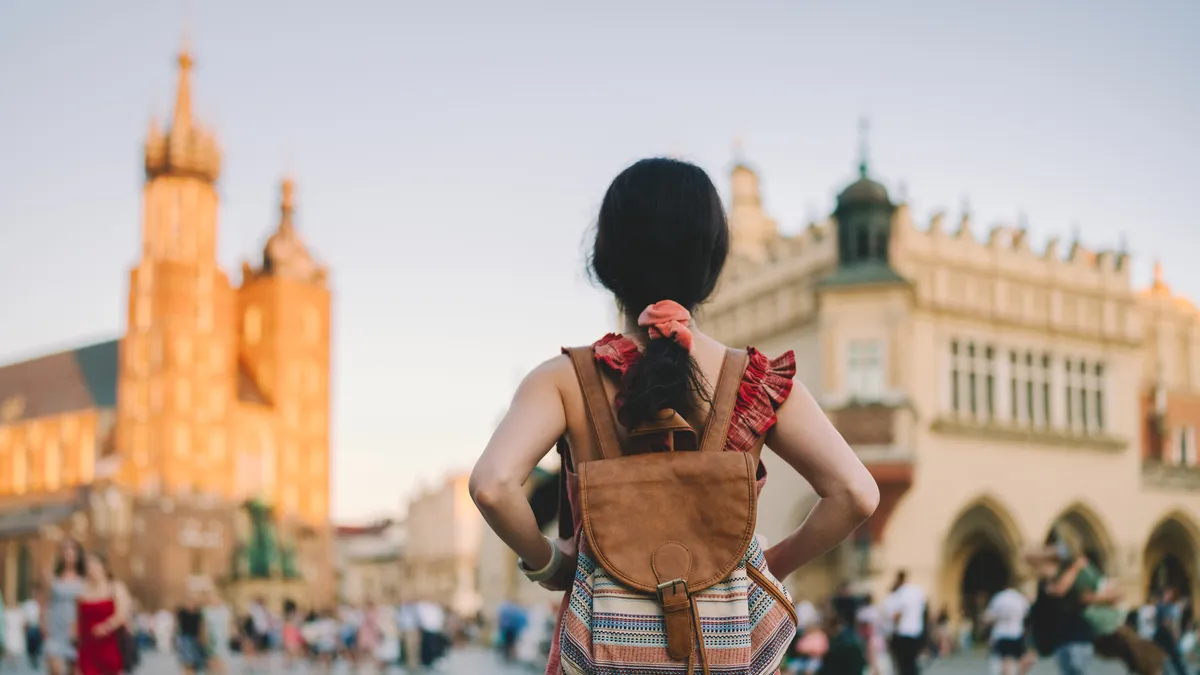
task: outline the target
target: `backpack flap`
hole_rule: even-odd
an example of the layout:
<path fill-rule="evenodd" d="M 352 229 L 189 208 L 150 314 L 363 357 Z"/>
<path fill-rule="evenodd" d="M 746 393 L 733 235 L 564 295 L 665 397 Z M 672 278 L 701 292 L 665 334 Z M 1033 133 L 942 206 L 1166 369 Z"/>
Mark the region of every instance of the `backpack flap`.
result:
<path fill-rule="evenodd" d="M 612 575 L 631 588 L 657 594 L 660 584 L 678 581 L 686 583 L 686 592 L 700 592 L 729 576 L 749 546 L 754 530 L 757 503 L 753 459 L 748 453 L 690 452 L 686 453 L 654 453 L 583 463 L 579 466 L 583 529 L 598 561 Z M 681 547 L 666 557 L 659 549 L 666 546 Z M 656 554 L 662 563 L 656 571 Z M 668 559 L 680 561 L 668 566 Z"/>

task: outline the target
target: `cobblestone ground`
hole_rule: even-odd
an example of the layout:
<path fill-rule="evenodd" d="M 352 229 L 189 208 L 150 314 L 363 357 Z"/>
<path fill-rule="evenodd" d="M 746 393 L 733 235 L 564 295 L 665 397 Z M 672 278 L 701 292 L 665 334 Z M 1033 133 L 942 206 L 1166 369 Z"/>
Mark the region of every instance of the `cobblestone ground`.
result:
<path fill-rule="evenodd" d="M 527 675 L 542 673 L 540 669 L 506 665 L 499 662 L 492 653 L 481 649 L 464 649 L 453 652 L 446 660 L 430 671 L 422 671 L 433 675 L 439 673 L 447 675 Z M 972 655 L 956 657 L 932 663 L 923 672 L 927 675 L 988 675 L 988 665 L 984 656 Z M 169 655 L 149 654 L 135 675 L 180 675 L 181 671 L 173 658 Z M 300 667 L 289 671 L 279 662 L 271 663 L 270 667 L 251 671 L 235 661 L 229 675 L 322 675 L 317 669 Z M 390 668 L 382 673 L 365 669 L 356 669 L 344 664 L 338 664 L 331 675 L 408 675 L 402 668 Z M 1091 675 L 1119 675 L 1125 671 L 1115 663 L 1098 661 Z M 1058 672 L 1052 661 L 1043 660 L 1031 671 L 1031 675 L 1052 675 Z M 0 666 L 2 675 L 38 675 L 27 668 L 16 669 L 9 663 Z"/>

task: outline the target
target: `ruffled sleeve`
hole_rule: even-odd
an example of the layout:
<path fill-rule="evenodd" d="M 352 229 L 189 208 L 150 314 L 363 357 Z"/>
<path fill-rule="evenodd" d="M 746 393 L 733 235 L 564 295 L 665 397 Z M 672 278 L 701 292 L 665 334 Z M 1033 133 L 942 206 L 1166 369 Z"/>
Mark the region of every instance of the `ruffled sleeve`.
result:
<path fill-rule="evenodd" d="M 637 345 L 634 341 L 620 334 L 610 333 L 593 344 L 593 349 L 596 360 L 619 378 L 624 376 L 641 355 Z"/>
<path fill-rule="evenodd" d="M 777 423 L 776 410 L 785 401 L 792 390 L 796 367 L 794 352 L 790 350 L 774 359 L 769 359 L 766 355 L 752 347 L 747 347 L 749 361 L 741 382 L 725 449 L 729 451 L 748 451 Z"/>

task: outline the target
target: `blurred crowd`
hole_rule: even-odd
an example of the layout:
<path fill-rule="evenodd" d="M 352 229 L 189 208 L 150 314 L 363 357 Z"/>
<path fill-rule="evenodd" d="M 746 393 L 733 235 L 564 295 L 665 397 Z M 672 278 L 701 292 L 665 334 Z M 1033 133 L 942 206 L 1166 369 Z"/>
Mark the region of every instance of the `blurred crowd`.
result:
<path fill-rule="evenodd" d="M 372 602 L 329 608 L 302 608 L 288 599 L 271 608 L 263 598 L 253 599 L 243 613 L 234 612 L 212 585 L 198 585 L 180 607 L 140 610 L 120 579 L 115 577 L 101 554 L 86 550 L 74 539 L 62 542 L 54 567 L 46 572 L 46 580 L 34 585 L 32 597 L 6 606 L 0 596 L 0 669 L 17 671 L 46 669 L 49 675 L 119 675 L 135 671 L 148 651 L 172 655 L 186 675 L 202 672 L 218 675 L 228 672 L 231 658 L 238 653 L 245 672 L 331 671 L 336 662 L 353 663 L 360 672 L 399 666 L 411 672 L 436 666 L 454 644 L 471 642 L 480 636 L 480 619 L 463 620 L 435 602 L 419 601 L 393 605 Z"/>
<path fill-rule="evenodd" d="M 956 618 L 946 609 L 933 613 L 924 589 L 908 581 L 904 572 L 899 572 L 888 594 L 877 603 L 871 596 L 852 593 L 849 584 L 843 584 L 833 596 L 817 604 L 805 599 L 797 602 L 798 632 L 783 672 L 810 675 L 916 675 L 933 660 L 961 653 L 986 653 L 992 675 L 1025 675 L 1039 659 L 1051 660 L 1062 675 L 1085 675 L 1092 671 L 1096 658 L 1116 661 L 1136 675 L 1187 675 L 1194 672 L 1200 649 L 1192 602 L 1171 585 L 1162 585 L 1148 599 L 1128 604 L 1092 561 L 1058 543 L 1028 553 L 1026 559 L 1037 579 L 1036 592 L 1031 598 L 1014 585 L 985 594 L 977 609 Z"/>

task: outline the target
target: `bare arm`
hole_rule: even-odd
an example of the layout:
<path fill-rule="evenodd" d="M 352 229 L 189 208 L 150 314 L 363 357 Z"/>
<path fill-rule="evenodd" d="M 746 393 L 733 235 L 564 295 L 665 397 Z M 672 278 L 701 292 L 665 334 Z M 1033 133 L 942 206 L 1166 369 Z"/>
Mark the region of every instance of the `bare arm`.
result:
<path fill-rule="evenodd" d="M 115 607 L 114 622 L 114 628 L 124 625 L 128 628 L 132 614 L 132 599 L 127 588 L 123 582 L 119 581 L 113 581 L 114 586 L 113 591 Z"/>
<path fill-rule="evenodd" d="M 552 553 L 536 523 L 536 519 L 523 488 L 524 483 L 537 464 L 566 430 L 566 417 L 555 371 L 560 364 L 556 359 L 547 362 L 532 371 L 519 386 L 507 412 L 472 471 L 469 487 L 472 498 L 490 527 L 531 569 L 539 569 L 549 563 Z"/>
<path fill-rule="evenodd" d="M 807 390 L 798 381 L 791 394 L 777 411 L 778 422 L 768 436 L 767 445 L 811 484 L 820 499 L 798 529 L 765 552 L 769 569 L 781 579 L 832 548 L 847 537 L 873 513 L 879 502 L 878 486 L 859 458 L 848 445 Z"/>

